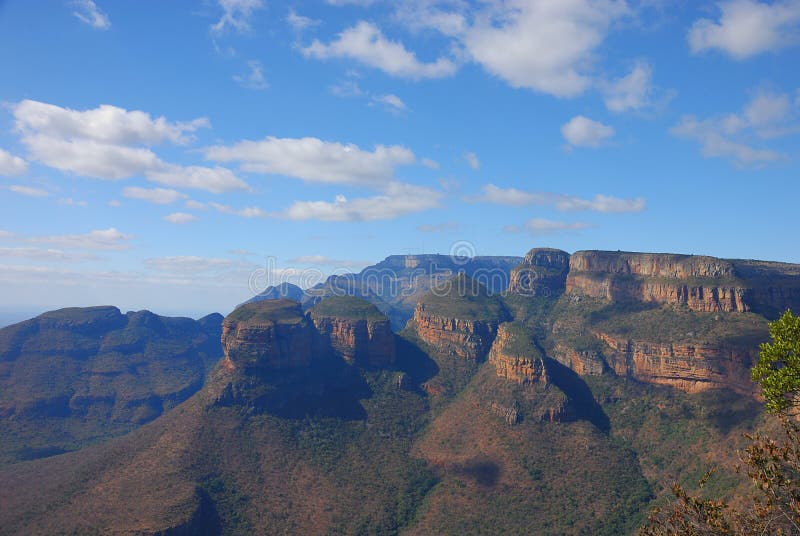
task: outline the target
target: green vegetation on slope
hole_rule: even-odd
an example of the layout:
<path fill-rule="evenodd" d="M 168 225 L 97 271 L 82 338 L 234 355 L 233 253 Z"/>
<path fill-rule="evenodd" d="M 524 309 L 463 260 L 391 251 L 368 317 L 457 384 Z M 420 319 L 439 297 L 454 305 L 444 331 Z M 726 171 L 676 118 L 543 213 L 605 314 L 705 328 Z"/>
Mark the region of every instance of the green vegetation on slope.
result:
<path fill-rule="evenodd" d="M 462 273 L 434 287 L 430 292 L 419 299 L 419 303 L 423 305 L 427 312 L 441 316 L 466 320 L 479 320 L 496 321 L 503 320 L 508 317 L 508 313 L 499 295 L 490 295 L 485 286 Z"/>
<path fill-rule="evenodd" d="M 326 316 L 356 320 L 360 319 L 377 321 L 382 320 L 386 320 L 386 316 L 373 304 L 361 298 L 350 296 L 331 296 L 325 298 L 311 308 L 310 311 L 313 315 Z"/>
<path fill-rule="evenodd" d="M 295 324 L 300 322 L 305 318 L 299 302 L 286 299 L 279 299 L 277 300 L 264 300 L 256 302 L 246 303 L 239 306 L 225 318 L 225 319 L 241 322 L 271 322 L 289 324 Z"/>

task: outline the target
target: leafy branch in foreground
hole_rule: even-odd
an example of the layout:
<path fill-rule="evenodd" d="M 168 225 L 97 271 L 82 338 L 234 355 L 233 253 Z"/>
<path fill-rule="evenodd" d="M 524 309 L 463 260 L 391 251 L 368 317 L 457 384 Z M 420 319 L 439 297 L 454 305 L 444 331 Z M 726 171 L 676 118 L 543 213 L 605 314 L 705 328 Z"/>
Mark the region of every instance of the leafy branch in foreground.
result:
<path fill-rule="evenodd" d="M 752 370 L 752 378 L 761 384 L 767 412 L 776 415 L 780 422 L 784 438 L 779 441 L 762 434 L 745 435 L 751 442 L 739 455 L 742 466 L 736 468 L 737 472 L 744 472 L 754 483 L 754 494 L 743 509 L 735 509 L 727 501 L 690 495 L 677 483 L 671 489 L 676 498 L 669 506 L 654 509 L 648 517 L 647 524 L 639 531 L 642 536 L 684 535 L 688 536 L 769 535 L 800 535 L 800 429 L 794 417 L 800 407 L 800 318 L 788 311 L 779 319 L 769 324 L 772 342 L 762 344 L 758 363 Z M 701 490 L 713 471 L 709 471 L 700 482 Z"/>

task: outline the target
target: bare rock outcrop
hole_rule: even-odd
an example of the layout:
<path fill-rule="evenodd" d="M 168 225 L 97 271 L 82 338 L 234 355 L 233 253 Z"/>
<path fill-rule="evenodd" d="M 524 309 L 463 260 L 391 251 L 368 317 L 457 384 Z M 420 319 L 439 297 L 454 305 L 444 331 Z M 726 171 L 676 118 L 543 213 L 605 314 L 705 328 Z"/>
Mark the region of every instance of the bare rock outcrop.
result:
<path fill-rule="evenodd" d="M 533 296 L 556 297 L 564 293 L 570 262 L 570 255 L 562 250 L 547 248 L 534 248 L 528 252 L 521 263 L 511 271 L 510 278 L 509 292 L 527 296 Z"/>

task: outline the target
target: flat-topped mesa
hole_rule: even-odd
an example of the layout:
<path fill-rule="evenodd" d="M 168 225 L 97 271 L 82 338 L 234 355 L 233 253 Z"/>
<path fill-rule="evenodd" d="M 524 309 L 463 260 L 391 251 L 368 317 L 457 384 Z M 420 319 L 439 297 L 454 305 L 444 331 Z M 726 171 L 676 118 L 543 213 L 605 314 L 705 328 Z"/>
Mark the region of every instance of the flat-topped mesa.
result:
<path fill-rule="evenodd" d="M 758 385 L 752 381 L 750 375 L 750 368 L 754 364 L 756 351 L 753 347 L 722 342 L 712 343 L 662 343 L 633 340 L 597 331 L 596 336 L 606 344 L 608 349 L 604 354 L 609 365 L 617 374 L 632 377 L 640 381 L 670 386 L 690 393 L 694 393 L 716 388 L 728 388 L 743 394 L 754 394 Z"/>
<path fill-rule="evenodd" d="M 487 354 L 496 335 L 499 324 L 509 319 L 509 315 L 498 295 L 491 295 L 482 284 L 460 273 L 453 278 L 435 287 L 418 301 L 410 324 L 422 340 L 436 349 L 440 354 L 475 360 L 481 359 Z"/>
<path fill-rule="evenodd" d="M 315 305 L 309 312 L 312 320 L 322 340 L 322 344 L 331 348 L 335 354 L 350 363 L 378 367 L 389 365 L 395 361 L 396 351 L 394 336 L 390 326 L 389 319 L 372 304 L 362 299 L 349 296 L 334 296 L 325 299 Z"/>
<path fill-rule="evenodd" d="M 598 251 L 581 251 L 573 254 L 570 259 L 570 270 L 566 282 L 566 292 L 615 301 L 635 301 L 682 304 L 695 311 L 708 312 L 744 312 L 750 310 L 750 304 L 746 301 L 747 287 L 737 276 L 732 262 L 726 260 L 702 256 Z"/>
<path fill-rule="evenodd" d="M 523 325 L 515 322 L 506 322 L 499 326 L 496 337 L 489 353 L 488 361 L 495 366 L 497 376 L 523 385 L 537 383 L 549 383 L 549 377 L 544 360 L 539 350 L 537 349 Z"/>
<path fill-rule="evenodd" d="M 257 301 L 241 305 L 225 318 L 222 327 L 222 343 L 225 356 L 223 364 L 230 369 L 253 370 L 278 370 L 307 367 L 311 364 L 313 353 L 314 327 L 310 320 L 303 313 L 299 303 L 288 299 Z"/>
<path fill-rule="evenodd" d="M 570 262 L 570 255 L 565 251 L 549 248 L 534 248 L 529 251 L 519 265 L 513 269 L 510 275 L 509 292 L 522 295 L 533 296 L 556 297 L 564 293 Z"/>

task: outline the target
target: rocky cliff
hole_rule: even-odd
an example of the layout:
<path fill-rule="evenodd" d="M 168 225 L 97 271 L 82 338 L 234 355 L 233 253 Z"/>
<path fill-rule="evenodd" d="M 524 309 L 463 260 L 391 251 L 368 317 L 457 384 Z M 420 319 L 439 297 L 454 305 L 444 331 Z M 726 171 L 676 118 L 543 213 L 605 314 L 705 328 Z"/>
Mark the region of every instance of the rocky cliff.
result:
<path fill-rule="evenodd" d="M 754 363 L 758 348 L 738 346 L 729 343 L 705 344 L 695 344 L 678 341 L 671 343 L 659 343 L 633 340 L 600 332 L 595 335 L 608 346 L 608 351 L 604 353 L 607 365 L 618 374 L 632 377 L 640 381 L 671 386 L 690 393 L 700 392 L 712 388 L 729 388 L 744 394 L 753 394 L 756 390 L 756 384 L 750 379 L 750 368 Z"/>
<path fill-rule="evenodd" d="M 705 256 L 595 251 L 580 251 L 571 256 L 565 292 L 615 301 L 636 301 L 685 305 L 691 310 L 705 312 L 742 312 L 753 311 L 773 318 L 788 308 L 800 309 L 800 269 L 795 265 L 768 262 L 728 260 Z"/>
<path fill-rule="evenodd" d="M 509 292 L 522 295 L 533 296 L 555 297 L 564 293 L 571 255 L 561 250 L 548 248 L 534 248 L 527 253 L 521 263 L 511 271 L 510 278 Z"/>
<path fill-rule="evenodd" d="M 378 367 L 390 365 L 395 361 L 396 351 L 394 337 L 388 318 L 369 302 L 351 296 L 337 296 L 327 298 L 316 305 L 309 311 L 312 320 L 322 340 L 322 344 L 330 346 L 335 354 L 350 363 Z"/>
<path fill-rule="evenodd" d="M 240 306 L 223 321 L 222 328 L 222 343 L 225 356 L 224 365 L 232 369 L 255 370 L 278 370 L 308 367 L 312 361 L 315 330 L 310 320 L 304 315 L 298 302 L 284 299 L 253 302 Z"/>
<path fill-rule="evenodd" d="M 500 323 L 509 319 L 509 314 L 498 296 L 491 295 L 483 284 L 461 274 L 432 289 L 433 290 L 418 301 L 410 326 L 420 339 L 435 349 L 439 354 L 473 360 L 483 359 L 489 351 Z"/>
<path fill-rule="evenodd" d="M 540 383 L 546 384 L 549 380 L 543 357 L 530 339 L 530 335 L 522 325 L 516 323 L 508 322 L 500 325 L 490 351 L 488 360 L 495 368 L 497 375 L 502 378 L 521 384 Z"/>

